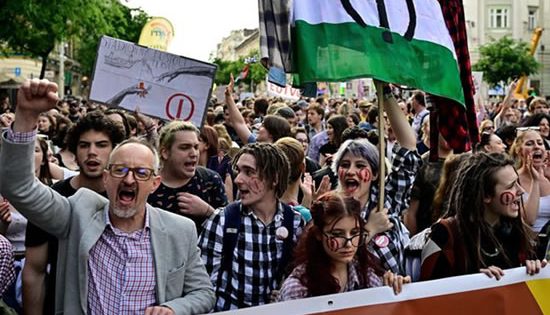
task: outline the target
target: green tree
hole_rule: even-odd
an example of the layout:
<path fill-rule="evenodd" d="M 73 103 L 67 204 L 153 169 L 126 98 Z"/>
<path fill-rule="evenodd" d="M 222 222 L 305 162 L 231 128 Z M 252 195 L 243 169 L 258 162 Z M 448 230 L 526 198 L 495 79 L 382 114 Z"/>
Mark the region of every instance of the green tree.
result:
<path fill-rule="evenodd" d="M 150 18 L 143 10 L 129 8 L 116 1 L 101 1 L 104 2 L 111 2 L 108 7 L 96 6 L 98 16 L 101 16 L 100 27 L 97 26 L 97 21 L 91 21 L 92 24 L 96 24 L 96 26 L 90 25 L 90 27 L 81 30 L 76 57 L 80 64 L 83 74 L 91 74 L 95 61 L 100 37 L 104 35 L 128 41 L 137 43 L 143 27 Z"/>
<path fill-rule="evenodd" d="M 117 0 L 66 0 L 46 1 L 24 0 L 4 0 L 0 6 L 0 20 L 3 24 L 0 28 L 0 42 L 5 43 L 0 48 L 4 54 L 11 52 L 22 53 L 34 58 L 41 58 L 42 66 L 40 77 L 44 77 L 48 57 L 58 43 L 63 40 L 68 41 L 74 38 L 78 47 L 80 43 L 81 61 L 87 71 L 91 70 L 91 65 L 96 57 L 91 58 L 86 50 L 92 44 L 89 40 L 97 40 L 100 34 L 110 34 L 121 36 L 125 39 L 133 39 L 137 29 L 145 23 L 146 15 L 142 12 L 135 15 L 132 10 L 125 7 Z"/>
<path fill-rule="evenodd" d="M 529 53 L 529 49 L 528 44 L 522 41 L 517 41 L 508 37 L 504 37 L 499 40 L 487 44 L 480 47 L 480 59 L 473 67 L 474 70 L 484 72 L 483 79 L 491 85 L 494 86 L 503 81 L 508 82 L 512 79 L 520 76 L 533 74 L 537 72 L 540 64 Z"/>
<path fill-rule="evenodd" d="M 246 66 L 245 59 L 255 57 L 257 58 L 259 54 L 257 50 L 250 52 L 246 57 L 242 57 L 236 61 L 232 61 L 222 60 L 217 58 L 212 61 L 218 66 L 215 79 L 215 83 L 219 85 L 227 84 L 229 82 L 231 72 L 236 78 Z M 249 73 L 247 77 L 244 82 L 248 84 L 252 81 L 255 86 L 266 79 L 267 72 L 263 66 L 259 62 L 250 63 Z"/>

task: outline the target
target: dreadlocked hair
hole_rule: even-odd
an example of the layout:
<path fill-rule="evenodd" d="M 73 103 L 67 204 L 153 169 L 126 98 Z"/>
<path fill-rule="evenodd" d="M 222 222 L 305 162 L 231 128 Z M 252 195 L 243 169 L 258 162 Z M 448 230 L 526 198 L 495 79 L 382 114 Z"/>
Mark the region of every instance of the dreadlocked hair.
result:
<path fill-rule="evenodd" d="M 459 234 L 465 245 L 465 265 L 468 272 L 479 272 L 480 268 L 489 267 L 481 253 L 481 239 L 484 235 L 503 255 L 505 262 L 512 267 L 512 259 L 506 255 L 502 244 L 495 235 L 492 228 L 484 219 L 485 206 L 484 198 L 495 196 L 495 188 L 497 183 L 496 172 L 505 167 L 514 165 L 514 161 L 505 154 L 495 153 L 488 154 L 481 152 L 464 161 L 458 171 L 456 181 L 450 192 L 448 214 L 455 214 L 458 225 Z M 528 256 L 532 256 L 532 235 L 519 214 L 517 218 L 500 217 L 500 224 L 509 226 L 517 231 L 520 237 L 520 249 L 526 252 Z M 520 209 L 520 214 L 525 210 Z"/>
<path fill-rule="evenodd" d="M 312 221 L 307 227 L 304 233 L 300 238 L 294 252 L 294 266 L 304 265 L 305 269 L 303 274 L 299 275 L 300 282 L 307 288 L 310 296 L 318 296 L 337 293 L 342 289 L 336 278 L 331 275 L 332 265 L 330 256 L 327 254 L 323 245 L 324 240 L 323 233 L 326 226 L 333 226 L 339 222 L 342 218 L 349 216 L 353 217 L 356 221 L 357 226 L 362 227 L 365 222 L 361 215 L 361 207 L 360 202 L 352 197 L 345 197 L 334 191 L 330 191 L 320 196 L 313 204 L 311 208 Z M 365 245 L 358 247 L 355 257 L 359 280 L 363 287 L 370 287 L 368 280 L 368 269 L 371 268 L 378 274 L 382 275 L 384 271 L 380 266 L 378 259 L 371 254 Z"/>
<path fill-rule="evenodd" d="M 274 184 L 275 197 L 280 198 L 286 190 L 289 182 L 290 166 L 288 159 L 283 151 L 275 145 L 266 143 L 251 143 L 253 144 L 248 144 L 241 148 L 233 159 L 232 166 L 234 169 L 240 157 L 244 154 L 250 154 L 256 159 L 256 169 L 261 180 L 265 180 L 269 184 Z"/>

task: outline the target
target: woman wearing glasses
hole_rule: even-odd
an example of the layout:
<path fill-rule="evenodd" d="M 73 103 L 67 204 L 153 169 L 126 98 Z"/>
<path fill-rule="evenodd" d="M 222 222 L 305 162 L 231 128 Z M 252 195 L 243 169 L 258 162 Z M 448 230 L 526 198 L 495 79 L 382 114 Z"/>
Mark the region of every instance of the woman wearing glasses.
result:
<path fill-rule="evenodd" d="M 548 167 L 548 154 L 544 146 L 544 140 L 538 131 L 539 127 L 521 127 L 517 129 L 517 136 L 511 148 L 510 153 L 517 163 L 519 179 L 523 188 L 527 191 L 523 199 L 526 200 L 525 209 L 523 216 L 526 223 L 530 225 L 535 232 L 539 232 L 544 225 L 550 218 L 550 179 L 550 170 Z"/>
<path fill-rule="evenodd" d="M 344 197 L 335 192 L 328 192 L 320 197 L 313 205 L 311 211 L 312 223 L 300 238 L 295 253 L 295 268 L 283 284 L 279 296 L 279 301 L 283 301 L 351 291 L 385 285 L 391 286 L 396 294 L 401 292 L 403 283 L 410 283 L 410 277 L 397 276 L 390 272 L 384 273 L 376 257 L 369 253 L 366 245 L 371 239 L 372 235 L 363 228 L 365 223 L 361 216 L 361 207 L 359 202 L 351 197 Z"/>

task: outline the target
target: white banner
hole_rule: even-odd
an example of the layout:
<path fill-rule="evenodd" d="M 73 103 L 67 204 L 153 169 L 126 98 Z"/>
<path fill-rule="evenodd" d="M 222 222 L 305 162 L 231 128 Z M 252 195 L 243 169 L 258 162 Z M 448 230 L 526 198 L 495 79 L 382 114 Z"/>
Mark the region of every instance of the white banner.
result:
<path fill-rule="evenodd" d="M 217 66 L 215 65 L 141 46 L 124 41 L 104 36 L 100 40 L 90 93 L 90 100 L 133 111 L 138 105 L 141 112 L 167 120 L 177 119 L 191 122 L 200 128 L 206 113 L 208 99 L 210 95 Z"/>
<path fill-rule="evenodd" d="M 483 274 L 476 274 L 415 283 L 405 285 L 400 295 L 395 295 L 390 287 L 383 287 L 361 290 L 345 293 L 303 299 L 249 308 L 219 314 L 253 315 L 260 314 L 265 315 L 320 314 L 343 315 L 376 314 L 421 315 L 445 315 L 482 314 L 487 315 L 550 314 L 550 267 L 544 268 L 539 274 L 532 276 L 526 275 L 525 267 L 505 270 L 505 275 L 498 281 Z"/>
<path fill-rule="evenodd" d="M 292 87 L 291 85 L 287 85 L 283 88 L 270 82 L 266 80 L 266 87 L 268 95 L 271 96 L 280 97 L 291 101 L 295 101 L 299 100 L 300 96 L 300 90 Z"/>

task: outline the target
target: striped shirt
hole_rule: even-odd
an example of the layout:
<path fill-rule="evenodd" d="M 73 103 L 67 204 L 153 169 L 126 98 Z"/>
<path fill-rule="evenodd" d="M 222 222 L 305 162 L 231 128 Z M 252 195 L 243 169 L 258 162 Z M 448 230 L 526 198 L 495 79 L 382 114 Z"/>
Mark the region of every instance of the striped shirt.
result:
<path fill-rule="evenodd" d="M 218 209 L 204 224 L 204 228 L 199 241 L 199 246 L 202 252 L 202 257 L 213 284 L 216 288 L 217 299 L 214 311 L 228 310 L 260 305 L 270 302 L 271 291 L 280 287 L 275 275 L 282 257 L 284 240 L 276 238 L 276 230 L 283 226 L 283 206 L 279 203 L 273 221 L 266 225 L 251 211 L 245 207 L 241 207 L 241 224 L 237 242 L 233 255 L 231 276 L 224 269 L 221 280 L 221 285 L 217 288 L 218 275 L 220 268 L 223 244 L 225 217 L 223 208 Z M 299 213 L 295 211 L 293 239 L 295 243 L 301 232 L 305 222 Z"/>
<path fill-rule="evenodd" d="M 88 314 L 144 314 L 145 308 L 156 303 L 156 282 L 154 262 L 150 239 L 149 217 L 147 209 L 145 215 L 145 225 L 143 229 L 130 233 L 123 232 L 112 225 L 109 219 L 107 205 L 105 212 L 107 226 L 97 242 L 91 249 L 88 264 L 89 273 L 88 290 Z"/>

